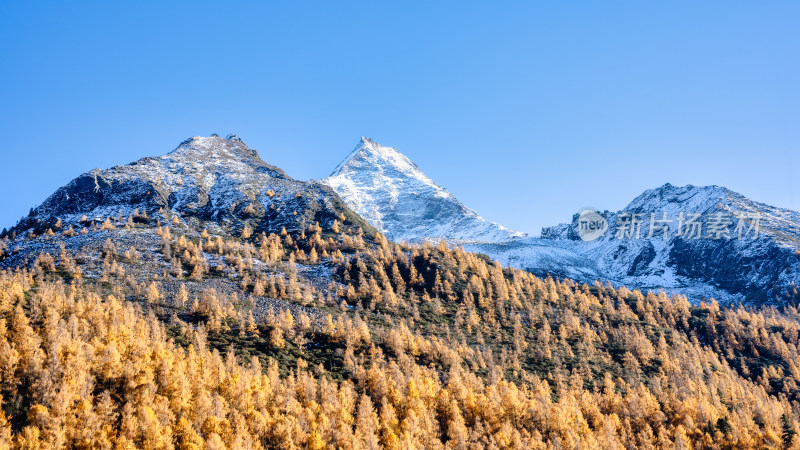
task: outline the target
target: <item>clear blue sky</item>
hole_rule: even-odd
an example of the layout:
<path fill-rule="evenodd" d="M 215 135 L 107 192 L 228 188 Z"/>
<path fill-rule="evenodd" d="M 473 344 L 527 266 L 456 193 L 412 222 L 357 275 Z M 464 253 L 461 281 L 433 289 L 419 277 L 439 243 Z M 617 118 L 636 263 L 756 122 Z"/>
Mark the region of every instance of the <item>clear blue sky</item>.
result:
<path fill-rule="evenodd" d="M 436 181 L 488 219 L 528 232 L 569 219 L 581 206 L 620 209 L 643 190 L 663 184 L 722 184 L 759 201 L 800 210 L 798 167 L 800 145 L 800 9 L 798 2 L 514 2 L 385 4 L 325 2 L 235 3 L 175 2 L 32 2 L 0 1 L 0 132 L 2 136 L 0 228 L 10 226 L 59 186 L 93 167 L 103 168 L 170 151 L 188 136 L 237 133 L 266 160 L 298 179 L 324 178 L 364 135 L 402 150 Z"/>

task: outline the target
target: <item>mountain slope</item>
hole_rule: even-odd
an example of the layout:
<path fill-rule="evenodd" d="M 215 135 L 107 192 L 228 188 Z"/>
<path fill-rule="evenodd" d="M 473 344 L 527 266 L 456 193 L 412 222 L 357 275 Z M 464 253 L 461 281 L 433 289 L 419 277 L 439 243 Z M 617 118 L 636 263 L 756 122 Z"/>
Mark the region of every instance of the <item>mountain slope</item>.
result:
<path fill-rule="evenodd" d="M 371 224 L 395 241 L 445 238 L 449 241 L 487 241 L 496 242 L 524 236 L 524 234 L 485 220 L 472 210 L 463 205 L 449 192 L 435 183 L 404 155 L 394 148 L 382 146 L 369 138 L 362 138 L 352 153 L 323 182 L 333 188 L 349 206 Z"/>

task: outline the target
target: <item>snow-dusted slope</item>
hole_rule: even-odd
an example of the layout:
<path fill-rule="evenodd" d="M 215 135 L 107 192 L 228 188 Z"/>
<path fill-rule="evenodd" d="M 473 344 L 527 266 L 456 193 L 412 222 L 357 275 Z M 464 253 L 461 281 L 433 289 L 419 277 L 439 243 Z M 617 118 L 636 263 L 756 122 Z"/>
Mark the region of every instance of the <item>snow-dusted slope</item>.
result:
<path fill-rule="evenodd" d="M 349 206 L 371 224 L 396 241 L 432 239 L 443 238 L 453 242 L 476 241 L 499 242 L 525 236 L 523 234 L 485 220 L 472 210 L 464 206 L 449 192 L 435 183 L 404 155 L 394 148 L 383 146 L 368 138 L 362 138 L 352 153 L 323 182 L 333 188 Z"/>
<path fill-rule="evenodd" d="M 236 234 L 246 225 L 257 231 L 280 231 L 283 226 L 289 230 L 302 228 L 319 221 L 324 227 L 343 214 L 357 226 L 370 227 L 349 209 L 332 189 L 318 182 L 305 182 L 292 179 L 280 169 L 266 163 L 237 137 L 232 135 L 224 138 L 214 135 L 210 137 L 193 137 L 183 142 L 173 151 L 161 156 L 144 158 L 130 164 L 103 170 L 95 169 L 80 176 L 55 192 L 14 228 L 16 232 L 46 229 L 60 220 L 65 226 L 86 226 L 83 216 L 90 222 L 108 218 L 124 220 L 136 210 L 154 218 L 159 210 L 175 213 L 184 221 L 202 222 L 201 226 L 218 226 Z"/>
<path fill-rule="evenodd" d="M 505 263 L 525 268 L 540 274 L 549 273 L 588 282 L 599 279 L 646 290 L 663 290 L 684 294 L 693 300 L 712 297 L 722 301 L 773 302 L 796 297 L 794 286 L 800 281 L 800 214 L 753 201 L 724 187 L 714 186 L 675 186 L 667 184 L 658 188 L 645 191 L 621 211 L 600 213 L 608 222 L 608 231 L 595 241 L 584 242 L 578 236 L 578 215 L 571 223 L 543 229 L 542 238 L 521 240 L 511 244 L 487 244 L 468 246 L 469 250 L 483 252 Z M 678 236 L 678 224 L 680 215 L 699 214 L 700 236 Z M 640 214 L 641 222 L 638 238 L 618 234 L 626 214 Z M 649 237 L 651 214 L 656 214 L 656 219 L 667 218 L 668 233 L 665 240 L 662 228 Z M 719 217 L 726 218 L 727 235 L 710 236 L 711 224 Z M 738 217 L 743 217 L 741 239 L 737 232 Z M 751 226 L 759 228 L 756 238 Z"/>

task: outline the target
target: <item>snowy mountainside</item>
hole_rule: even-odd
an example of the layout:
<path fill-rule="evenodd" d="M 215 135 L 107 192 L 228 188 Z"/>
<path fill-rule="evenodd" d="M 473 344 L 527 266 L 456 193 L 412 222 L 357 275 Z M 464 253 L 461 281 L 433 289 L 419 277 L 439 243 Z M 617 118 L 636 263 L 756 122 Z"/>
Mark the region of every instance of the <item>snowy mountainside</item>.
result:
<path fill-rule="evenodd" d="M 486 220 L 457 200 L 450 192 L 438 185 L 421 171 L 410 159 L 392 147 L 383 146 L 364 136 L 349 156 L 323 182 L 334 189 L 348 205 L 368 222 L 396 241 L 410 241 L 441 238 L 455 242 L 476 241 L 499 242 L 526 236 Z"/>
<path fill-rule="evenodd" d="M 483 252 L 503 263 L 526 268 L 538 274 L 551 274 L 589 282 L 599 279 L 646 290 L 659 290 L 684 294 L 693 300 L 712 297 L 722 301 L 741 301 L 753 303 L 780 302 L 797 296 L 795 286 L 800 280 L 800 214 L 753 201 L 727 188 L 716 186 L 676 186 L 666 184 L 658 188 L 647 190 L 619 212 L 598 212 L 608 222 L 608 231 L 596 240 L 585 242 L 579 238 L 579 215 L 574 215 L 572 223 L 542 229 L 542 238 L 520 240 L 510 245 L 484 244 L 468 246 L 468 250 Z M 687 224 L 690 217 L 694 217 L 695 229 Z M 638 215 L 639 225 L 637 232 L 633 215 Z M 683 236 L 678 233 L 678 224 L 682 224 Z"/>

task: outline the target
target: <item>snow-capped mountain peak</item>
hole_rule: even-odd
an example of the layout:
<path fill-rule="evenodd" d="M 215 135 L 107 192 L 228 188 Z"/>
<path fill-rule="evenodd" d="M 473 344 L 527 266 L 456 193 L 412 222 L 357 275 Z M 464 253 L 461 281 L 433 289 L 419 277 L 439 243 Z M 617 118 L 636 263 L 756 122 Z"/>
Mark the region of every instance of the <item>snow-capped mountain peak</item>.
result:
<path fill-rule="evenodd" d="M 396 240 L 445 239 L 453 241 L 502 241 L 525 235 L 484 219 L 458 201 L 449 191 L 438 185 L 404 154 L 392 147 L 384 146 L 367 137 L 362 137 L 354 149 L 324 182 L 338 192 L 345 202 L 371 224 Z"/>
<path fill-rule="evenodd" d="M 800 216 L 797 212 L 772 206 L 752 200 L 739 193 L 725 187 L 716 185 L 698 186 L 691 185 L 677 186 L 668 183 L 657 188 L 646 190 L 627 205 L 623 212 L 640 214 L 647 219 L 653 214 L 675 218 L 682 214 L 699 214 L 704 216 L 717 213 L 730 214 L 734 220 L 739 216 L 757 216 L 759 220 L 759 232 L 783 244 L 796 248 L 800 243 L 797 238 L 800 234 Z M 677 224 L 672 222 L 669 229 L 672 230 Z"/>
<path fill-rule="evenodd" d="M 338 165 L 331 175 L 333 177 L 342 173 L 350 173 L 356 170 L 373 169 L 388 176 L 395 176 L 399 173 L 435 189 L 440 196 L 450 196 L 449 192 L 437 185 L 428 177 L 406 156 L 394 148 L 381 145 L 369 137 L 362 137 L 359 143 L 347 158 Z"/>
<path fill-rule="evenodd" d="M 646 190 L 621 210 L 598 212 L 607 222 L 607 232 L 589 243 L 580 239 L 580 214 L 575 214 L 570 222 L 542 229 L 542 238 L 522 240 L 511 244 L 486 244 L 467 246 L 468 250 L 483 252 L 504 263 L 527 268 L 538 274 L 555 274 L 590 283 L 595 279 L 611 280 L 615 283 L 644 290 L 663 290 L 685 294 L 693 301 L 713 297 L 723 301 L 760 303 L 770 301 L 780 302 L 795 296 L 795 287 L 800 281 L 800 213 L 754 201 L 723 186 L 676 186 L 668 183 L 659 187 Z"/>
<path fill-rule="evenodd" d="M 251 166 L 261 166 L 266 164 L 259 156 L 255 149 L 250 149 L 237 135 L 229 135 L 224 139 L 215 134 L 209 137 L 201 136 L 194 136 L 180 143 L 177 148 L 164 157 L 179 160 L 192 160 L 222 163 L 244 163 Z"/>
<path fill-rule="evenodd" d="M 704 211 L 714 204 L 719 202 L 725 198 L 727 189 L 715 185 L 703 186 L 696 186 L 692 185 L 678 186 L 667 183 L 659 187 L 646 190 L 627 205 L 625 211 L 632 211 L 647 210 L 649 213 L 655 209 L 675 206 L 679 206 L 684 209 L 688 208 L 693 210 Z"/>
<path fill-rule="evenodd" d="M 293 179 L 282 170 L 263 161 L 256 152 L 233 134 L 225 138 L 214 135 L 207 137 L 195 136 L 184 141 L 168 154 L 143 158 L 132 163 L 103 170 L 96 169 L 81 175 L 56 191 L 14 227 L 17 233 L 31 231 L 37 234 L 59 222 L 65 226 L 84 227 L 89 222 L 115 218 L 119 221 L 140 211 L 153 218 L 161 211 L 167 219 L 173 214 L 201 228 L 215 226 L 238 234 L 247 225 L 251 230 L 277 232 L 284 228 L 288 230 L 301 229 L 318 222 L 323 226 L 329 226 L 343 215 L 356 226 L 370 228 L 367 223 L 354 215 L 329 187 L 314 181 L 305 182 Z"/>

